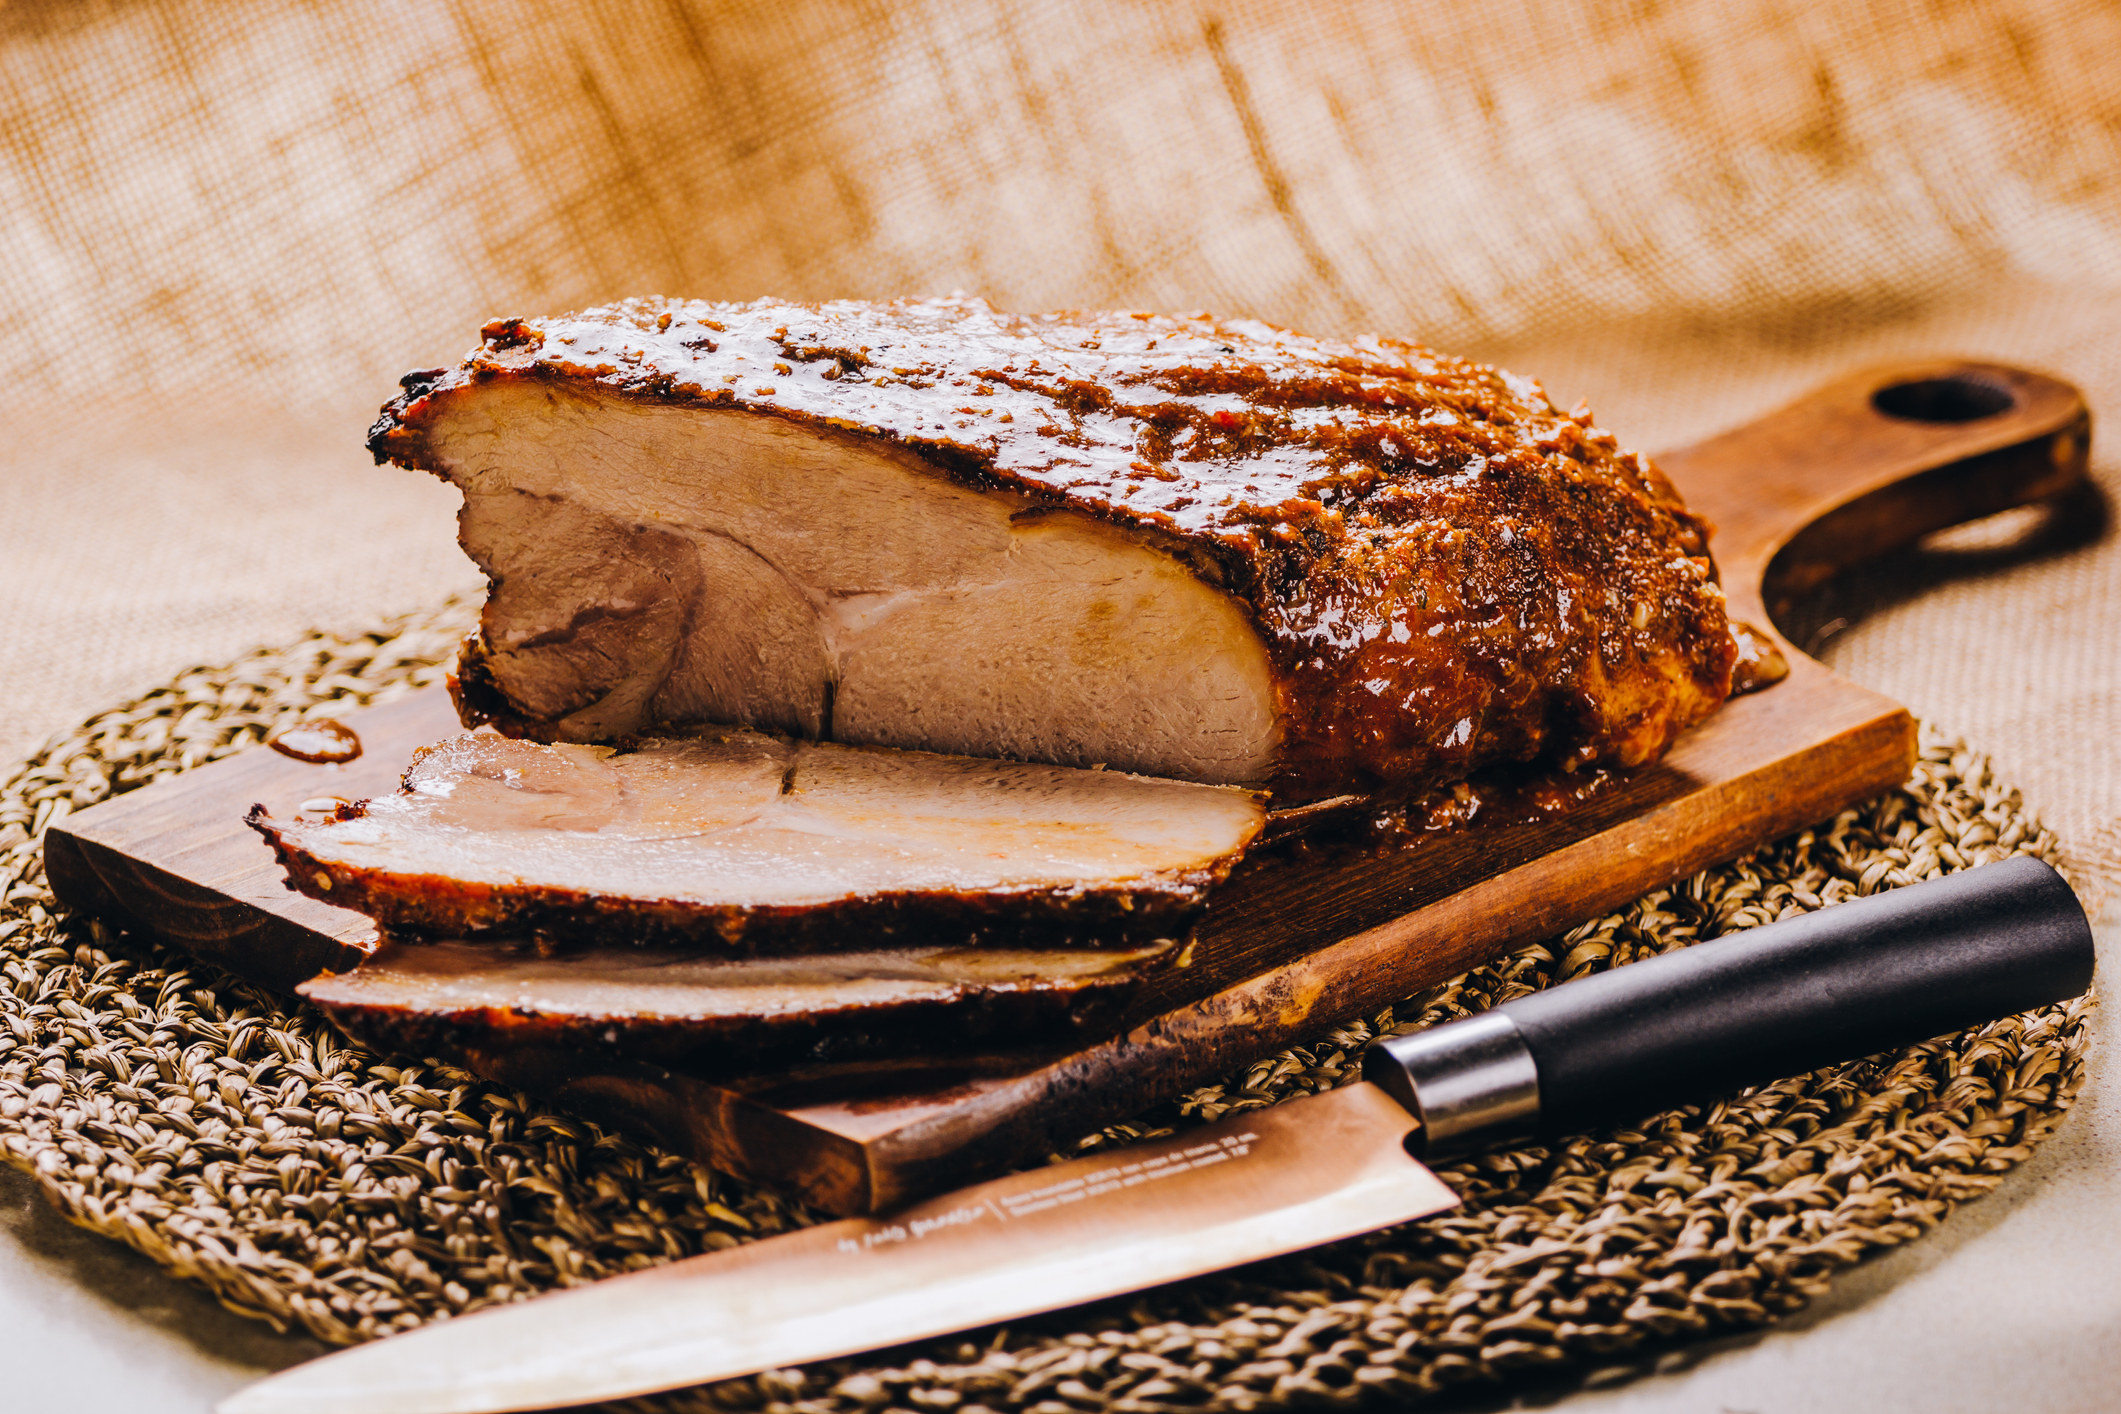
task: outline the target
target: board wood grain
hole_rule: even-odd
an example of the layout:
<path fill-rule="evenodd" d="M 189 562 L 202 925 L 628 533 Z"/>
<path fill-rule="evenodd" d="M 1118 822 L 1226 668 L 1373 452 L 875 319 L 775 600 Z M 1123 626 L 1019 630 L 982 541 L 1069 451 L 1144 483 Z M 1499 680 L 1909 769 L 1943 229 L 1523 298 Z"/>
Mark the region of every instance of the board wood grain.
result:
<path fill-rule="evenodd" d="M 1137 1000 L 1120 1034 L 1072 1052 L 817 1068 L 730 1079 L 525 1050 L 466 1051 L 448 1058 L 609 1122 L 646 1129 L 670 1145 L 839 1213 L 874 1211 L 974 1178 L 1438 982 L 1511 948 L 1552 934 L 1899 784 L 1913 763 L 1914 723 L 1897 703 L 1841 679 L 1776 636 L 1792 667 L 1781 684 L 1733 700 L 1654 765 L 1609 782 L 1566 811 L 1490 810 L 1388 849 L 1268 851 L 1247 862 L 1215 898 L 1196 935 L 1193 967 L 1160 976 Z M 1771 631 L 1772 612 L 1841 569 L 1946 526 L 2056 495 L 2083 478 L 2091 430 L 2082 398 L 2067 383 L 2002 365 L 1946 358 L 1857 371 L 1756 422 L 1658 459 L 1690 501 L 1720 527 L 1714 544 L 1735 617 Z M 375 937 L 366 918 L 288 892 L 268 848 L 239 821 L 253 802 L 284 815 L 311 796 L 387 793 L 415 747 L 460 729 L 438 690 L 349 715 L 367 750 L 345 766 L 306 765 L 261 748 L 158 783 L 73 815 L 46 834 L 48 876 L 65 904 L 164 935 L 205 960 L 276 988 L 358 964 Z"/>

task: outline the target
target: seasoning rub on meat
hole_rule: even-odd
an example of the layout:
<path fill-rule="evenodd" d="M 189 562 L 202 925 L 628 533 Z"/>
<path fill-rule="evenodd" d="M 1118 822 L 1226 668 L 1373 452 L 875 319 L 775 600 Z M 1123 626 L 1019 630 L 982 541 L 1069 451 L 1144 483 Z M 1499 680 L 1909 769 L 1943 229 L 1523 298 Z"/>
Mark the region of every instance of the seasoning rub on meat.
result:
<path fill-rule="evenodd" d="M 1013 317 L 955 298 L 930 302 L 724 305 L 641 300 L 556 319 L 497 321 L 462 366 L 412 375 L 370 435 L 376 456 L 438 473 L 462 489 L 461 540 L 493 585 L 457 682 L 465 719 L 547 742 L 611 742 L 696 722 L 733 722 L 814 739 L 1133 771 L 1200 782 L 1270 787 L 1281 805 L 1343 794 L 1410 794 L 1502 761 L 1640 764 L 1728 695 L 1734 650 L 1702 525 L 1655 468 L 1524 379 L 1388 339 L 1333 343 L 1250 322 L 1128 314 Z"/>

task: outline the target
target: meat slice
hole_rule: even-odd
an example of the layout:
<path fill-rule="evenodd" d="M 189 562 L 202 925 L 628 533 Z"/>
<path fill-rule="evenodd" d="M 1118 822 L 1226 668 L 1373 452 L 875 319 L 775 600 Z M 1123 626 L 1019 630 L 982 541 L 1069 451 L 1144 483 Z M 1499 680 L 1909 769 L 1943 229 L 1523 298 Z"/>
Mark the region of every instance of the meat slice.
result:
<path fill-rule="evenodd" d="M 274 845 L 294 887 L 316 898 L 371 914 L 387 932 L 661 943 L 740 955 L 951 946 L 1130 948 L 1179 936 L 1264 823 L 1264 805 L 1253 792 L 1097 771 L 806 742 L 737 729 L 690 738 L 649 740 L 633 750 L 578 744 L 543 745 L 479 731 L 421 749 L 398 794 L 342 808 L 329 817 L 276 820 L 255 808 L 249 820 Z"/>
<path fill-rule="evenodd" d="M 646 300 L 549 320 L 497 322 L 461 367 L 411 374 L 370 435 L 375 455 L 440 474 L 463 490 L 462 542 L 493 586 L 456 684 L 465 719 L 546 741 L 605 742 L 689 722 L 737 722 L 802 736 L 1270 787 L 1282 802 L 1423 790 L 1501 761 L 1643 762 L 1727 696 L 1734 651 L 1702 524 L 1655 468 L 1524 379 L 1391 340 L 1332 343 L 1249 322 L 1131 315 L 1007 317 L 976 301 L 719 305 Z"/>
<path fill-rule="evenodd" d="M 726 959 L 636 948 L 602 949 L 547 955 L 527 946 L 441 941 L 385 946 L 353 973 L 315 978 L 298 989 L 350 1033 L 377 1047 L 420 1054 L 508 1054 L 526 1050 L 681 1066 L 697 1074 L 749 1073 L 786 1064 L 961 1054 L 989 1049 L 1023 1050 L 1078 1040 L 1110 1029 L 1148 970 L 1171 959 L 1175 942 L 1125 951 L 914 948 L 793 958 Z"/>

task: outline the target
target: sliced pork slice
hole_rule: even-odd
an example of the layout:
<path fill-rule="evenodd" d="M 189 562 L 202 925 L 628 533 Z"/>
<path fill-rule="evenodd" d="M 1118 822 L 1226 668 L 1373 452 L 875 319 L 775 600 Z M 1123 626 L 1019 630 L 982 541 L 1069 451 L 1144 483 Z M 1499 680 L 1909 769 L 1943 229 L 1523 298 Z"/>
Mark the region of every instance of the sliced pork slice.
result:
<path fill-rule="evenodd" d="M 425 1055 L 503 1054 L 523 1051 L 645 1061 L 705 1074 L 753 1072 L 762 1067 L 868 1058 L 954 1055 L 994 1048 L 1020 1050 L 1081 1039 L 1110 1028 L 1148 970 L 1172 959 L 1173 941 L 1127 951 L 918 948 L 786 958 L 724 959 L 683 952 L 607 948 L 547 955 L 530 946 L 441 941 L 385 945 L 356 971 L 314 979 L 298 989 L 350 1033 L 374 1046 Z"/>
<path fill-rule="evenodd" d="M 422 749 L 396 795 L 344 808 L 324 819 L 275 820 L 256 808 L 249 820 L 275 846 L 293 886 L 313 897 L 371 914 L 384 928 L 437 936 L 538 934 L 554 940 L 660 942 L 741 955 L 949 946 L 1128 948 L 1179 936 L 1264 823 L 1264 804 L 1253 792 L 1096 771 L 799 741 L 739 730 L 691 738 L 652 740 L 631 751 L 577 744 L 541 745 L 481 731 Z"/>
<path fill-rule="evenodd" d="M 549 320 L 496 322 L 463 366 L 411 374 L 370 435 L 375 455 L 440 474 L 462 490 L 461 541 L 493 585 L 456 683 L 464 718 L 546 741 L 611 741 L 676 723 L 737 722 L 815 738 L 1130 770 L 1186 780 L 1271 787 L 1284 805 L 1346 794 L 1413 794 L 1499 761 L 1644 762 L 1728 695 L 1734 648 L 1701 523 L 1653 466 L 1525 379 L 1392 340 L 1317 340 L 1252 322 L 1125 315 L 1008 317 L 974 300 L 725 305 L 640 301 Z"/>

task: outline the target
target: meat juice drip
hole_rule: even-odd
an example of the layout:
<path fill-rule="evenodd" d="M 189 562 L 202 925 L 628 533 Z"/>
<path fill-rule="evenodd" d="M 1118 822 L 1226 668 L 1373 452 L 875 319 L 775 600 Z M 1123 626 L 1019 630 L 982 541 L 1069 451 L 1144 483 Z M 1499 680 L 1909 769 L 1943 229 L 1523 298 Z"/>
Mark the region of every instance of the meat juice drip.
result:
<path fill-rule="evenodd" d="M 301 723 L 283 730 L 268 738 L 267 744 L 276 751 L 291 758 L 313 764 L 343 764 L 357 759 L 362 753 L 362 744 L 356 732 L 339 721 L 322 719 L 314 722 Z"/>
<path fill-rule="evenodd" d="M 1781 681 L 1789 675 L 1789 661 L 1768 635 L 1744 622 L 1733 620 L 1731 624 L 1732 636 L 1738 650 L 1732 672 L 1731 695 L 1735 696 L 1763 689 Z"/>
<path fill-rule="evenodd" d="M 1606 768 L 1549 769 L 1518 766 L 1491 769 L 1479 776 L 1396 802 L 1353 796 L 1270 814 L 1268 826 L 1254 846 L 1254 857 L 1271 854 L 1302 862 L 1308 867 L 1338 867 L 1358 856 L 1379 858 L 1421 847 L 1441 836 L 1470 827 L 1507 828 L 1563 818 L 1628 778 L 1626 771 Z"/>

